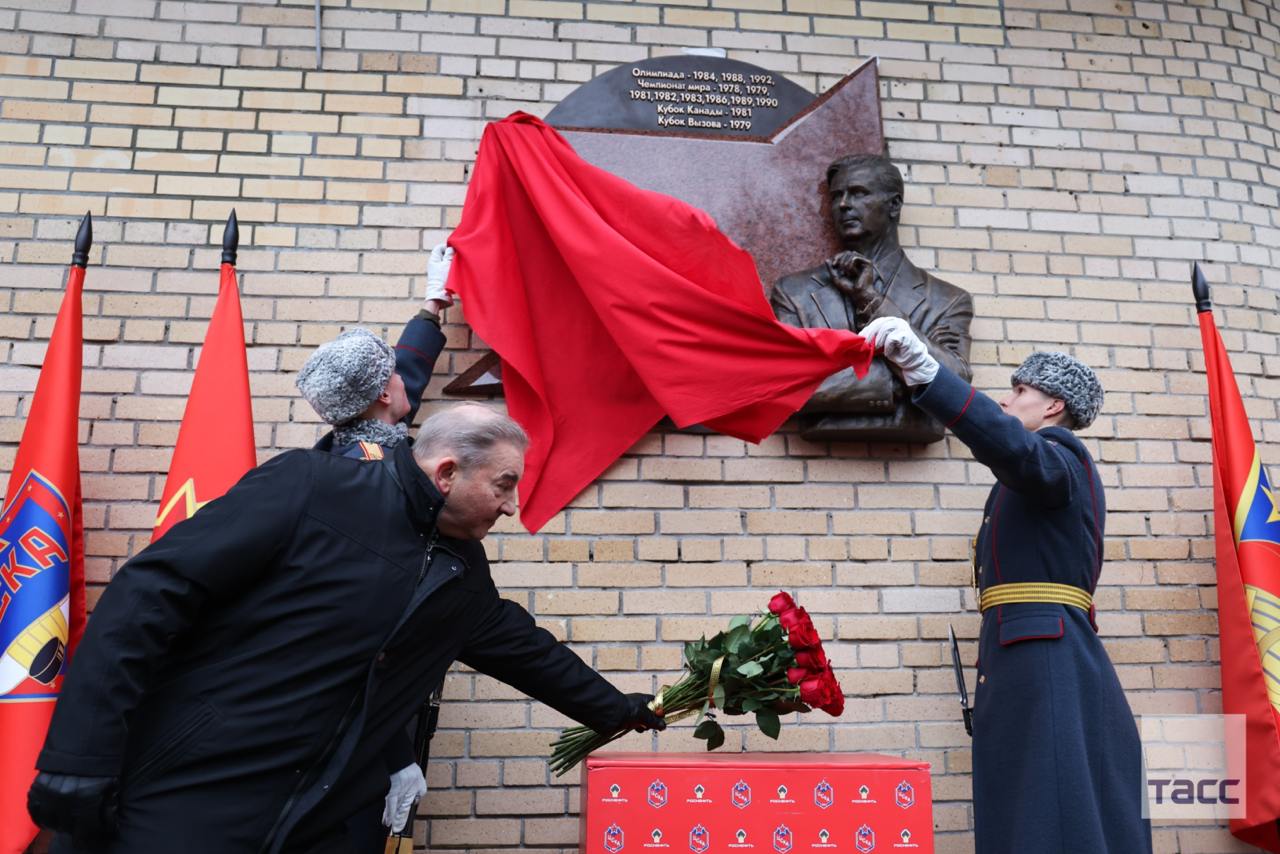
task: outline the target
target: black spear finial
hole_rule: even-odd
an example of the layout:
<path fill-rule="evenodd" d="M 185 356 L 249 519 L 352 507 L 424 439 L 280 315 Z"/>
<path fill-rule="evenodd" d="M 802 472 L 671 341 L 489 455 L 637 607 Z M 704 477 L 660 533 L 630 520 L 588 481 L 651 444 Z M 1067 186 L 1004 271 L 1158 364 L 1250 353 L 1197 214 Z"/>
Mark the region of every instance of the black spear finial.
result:
<path fill-rule="evenodd" d="M 1192 286 L 1197 312 L 1211 311 L 1212 307 L 1208 284 L 1197 261 L 1193 262 L 1192 277 Z"/>
<path fill-rule="evenodd" d="M 222 245 L 223 249 L 221 261 L 227 264 L 236 264 L 239 239 L 238 222 L 234 208 L 230 214 L 225 225 Z"/>
<path fill-rule="evenodd" d="M 92 245 L 92 219 L 91 212 L 86 212 L 81 221 L 75 240 L 72 261 L 72 266 L 87 267 L 88 258 Z"/>

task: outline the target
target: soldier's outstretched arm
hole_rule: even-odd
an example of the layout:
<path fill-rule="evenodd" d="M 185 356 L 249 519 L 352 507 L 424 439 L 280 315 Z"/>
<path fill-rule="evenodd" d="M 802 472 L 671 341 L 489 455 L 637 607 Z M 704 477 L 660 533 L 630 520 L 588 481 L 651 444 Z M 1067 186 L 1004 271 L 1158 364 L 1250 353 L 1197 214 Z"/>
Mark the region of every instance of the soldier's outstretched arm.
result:
<path fill-rule="evenodd" d="M 969 447 L 978 461 L 989 467 L 1002 484 L 1045 506 L 1063 506 L 1071 500 L 1072 468 L 1078 461 L 1049 436 L 1026 429 L 1020 420 L 1003 412 L 999 405 L 933 357 L 915 329 L 902 318 L 882 317 L 871 321 L 860 332 L 899 369 L 905 384 L 911 389 L 913 403 L 939 420 Z"/>
<path fill-rule="evenodd" d="M 1005 414 L 997 403 L 943 365 L 932 381 L 914 388 L 912 399 L 915 404 L 938 419 L 969 447 L 978 461 L 989 467 L 1002 484 L 1043 506 L 1056 507 L 1069 503 L 1072 497 L 1072 468 L 1080 464 L 1075 456 L 1051 438 L 1039 432 L 1026 429 L 1018 418 Z"/>
<path fill-rule="evenodd" d="M 438 358 L 447 340 L 441 329 L 439 318 L 424 309 L 418 312 L 406 325 L 395 347 L 396 371 L 404 382 L 405 392 L 411 407 L 403 422 L 411 424 L 420 406 Z"/>
<path fill-rule="evenodd" d="M 447 341 L 442 331 L 440 313 L 455 301 L 446 288 L 454 251 L 443 242 L 433 248 L 427 267 L 427 282 L 425 296 L 420 309 L 406 325 L 395 347 L 396 369 L 404 383 L 406 395 L 411 408 L 402 421 L 407 424 L 412 424 L 433 373 L 435 364 Z"/>
<path fill-rule="evenodd" d="M 970 294 L 960 292 L 940 314 L 928 329 L 917 328 L 913 323 L 910 327 L 926 346 L 930 355 L 936 360 L 967 381 L 973 376 L 969 361 L 971 337 L 970 328 L 973 316 L 973 303 Z M 886 297 L 871 318 L 896 317 L 909 321 L 906 314 L 890 297 Z"/>

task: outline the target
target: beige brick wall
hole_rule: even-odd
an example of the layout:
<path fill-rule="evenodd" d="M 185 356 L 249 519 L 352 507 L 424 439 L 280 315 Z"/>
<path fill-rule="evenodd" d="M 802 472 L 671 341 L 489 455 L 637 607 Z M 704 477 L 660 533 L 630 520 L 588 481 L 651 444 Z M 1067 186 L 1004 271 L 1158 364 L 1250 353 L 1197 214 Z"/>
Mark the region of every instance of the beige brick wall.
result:
<path fill-rule="evenodd" d="M 423 291 L 426 253 L 456 222 L 482 124 L 518 108 L 541 115 L 576 86 L 618 62 L 713 46 L 821 92 L 868 56 L 880 56 L 885 132 L 909 182 L 902 237 L 913 258 L 975 294 L 975 383 L 994 391 L 1033 346 L 1067 347 L 1097 368 L 1109 392 L 1104 414 L 1086 434 L 1110 494 L 1108 558 L 1099 595 L 1101 629 L 1136 713 L 1219 709 L 1208 433 L 1202 364 L 1187 280 L 1190 259 L 1206 260 L 1222 327 L 1267 462 L 1280 461 L 1275 251 L 1279 238 L 1274 99 L 1277 42 L 1274 5 L 1232 0 L 937 0 L 714 0 L 546 2 L 535 0 L 324 0 L 324 69 L 315 70 L 311 0 L 216 2 L 165 0 L 0 0 L 0 469 L 8 471 L 55 312 L 77 217 L 93 210 L 97 240 L 87 281 L 82 441 L 89 577 L 96 587 L 146 542 L 215 288 L 221 223 L 234 205 L 243 224 L 240 268 L 260 455 L 314 442 L 318 423 L 294 394 L 291 377 L 315 344 L 358 322 L 393 337 Z M 968 742 L 957 719 L 943 639 L 954 622 L 971 660 L 977 622 L 965 558 L 991 476 L 954 441 L 922 447 L 805 444 L 789 427 L 757 447 L 719 436 L 654 431 L 536 537 L 509 524 L 489 539 L 499 585 L 625 690 L 654 690 L 678 667 L 680 642 L 761 604 L 776 587 L 795 588 L 826 634 L 851 700 L 842 720 L 789 720 L 779 743 L 735 726 L 725 749 L 882 750 L 933 763 L 940 852 L 972 851 Z M 461 670 L 453 675 L 429 774 L 432 790 L 419 841 L 476 851 L 576 848 L 577 786 L 547 779 L 544 747 L 565 719 L 493 682 Z M 1217 826 L 1157 827 L 1158 852 L 1245 851 Z M 480 349 L 455 309 L 431 399 Z M 632 749 L 694 750 L 682 727 L 658 739 L 628 738 Z"/>

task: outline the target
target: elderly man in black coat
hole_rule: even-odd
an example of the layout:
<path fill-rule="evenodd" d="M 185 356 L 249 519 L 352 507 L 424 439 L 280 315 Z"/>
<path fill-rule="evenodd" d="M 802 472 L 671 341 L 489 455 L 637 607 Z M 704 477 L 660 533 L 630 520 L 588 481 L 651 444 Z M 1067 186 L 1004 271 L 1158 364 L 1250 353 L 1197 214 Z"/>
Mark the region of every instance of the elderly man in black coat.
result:
<path fill-rule="evenodd" d="M 1101 571 L 1106 508 L 1101 480 L 1087 449 L 1073 431 L 1087 427 L 1100 411 L 1104 392 L 1093 370 L 1064 353 L 1035 352 L 1012 374 L 1011 391 L 997 404 L 937 361 L 909 324 L 897 318 L 878 318 L 860 332 L 898 368 L 915 404 L 947 426 L 995 476 L 974 550 L 981 621 L 977 685 L 973 719 L 973 790 L 977 854 L 1151 854 L 1150 824 L 1141 813 L 1146 794 L 1139 735 L 1120 682 L 1097 633 L 1092 598 Z"/>
<path fill-rule="evenodd" d="M 344 823 L 349 810 L 380 796 L 387 777 L 360 766 L 383 761 L 382 752 L 455 659 L 499 679 L 600 731 L 620 726 L 661 729 L 665 724 L 647 708 L 648 695 L 620 693 L 495 589 L 480 541 L 502 515 L 512 515 L 527 439 L 518 424 L 474 403 L 446 410 L 425 421 L 412 448 L 404 442 L 382 460 L 359 460 L 316 450 L 287 452 L 251 471 L 233 488 L 125 564 L 104 593 L 67 675 L 28 799 L 36 824 L 60 831 L 54 852 L 229 854 L 260 851 L 334 854 L 351 850 Z"/>

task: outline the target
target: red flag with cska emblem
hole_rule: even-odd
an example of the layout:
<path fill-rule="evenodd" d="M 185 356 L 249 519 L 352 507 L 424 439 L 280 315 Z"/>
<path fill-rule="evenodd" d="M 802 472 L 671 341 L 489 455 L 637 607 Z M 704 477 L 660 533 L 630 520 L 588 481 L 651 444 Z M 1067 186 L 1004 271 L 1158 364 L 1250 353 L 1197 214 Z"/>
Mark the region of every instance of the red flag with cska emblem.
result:
<path fill-rule="evenodd" d="M 1280 489 L 1272 486 L 1258 454 L 1230 361 L 1214 320 L 1198 265 L 1193 273 L 1204 294 L 1198 306 L 1209 391 L 1213 452 L 1215 522 L 1223 712 L 1246 716 L 1245 818 L 1230 821 L 1231 833 L 1246 843 L 1280 854 L 1280 652 Z"/>
<path fill-rule="evenodd" d="M 233 212 L 227 227 L 218 297 L 205 338 L 161 500 L 152 540 L 157 540 L 174 525 L 192 516 L 201 506 L 222 495 L 257 463 L 243 324 L 237 288 L 234 258 L 235 217 Z"/>
<path fill-rule="evenodd" d="M 84 631 L 85 611 L 83 544 L 78 439 L 82 362 L 82 291 L 89 244 L 89 218 L 85 216 L 62 304 L 51 336 L 0 512 L 0 854 L 23 852 L 38 833 L 26 810 L 26 793 L 35 775 L 35 760 L 44 740 L 69 658 Z"/>

